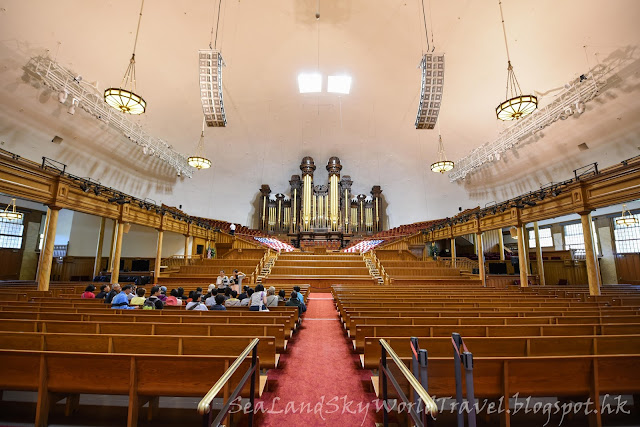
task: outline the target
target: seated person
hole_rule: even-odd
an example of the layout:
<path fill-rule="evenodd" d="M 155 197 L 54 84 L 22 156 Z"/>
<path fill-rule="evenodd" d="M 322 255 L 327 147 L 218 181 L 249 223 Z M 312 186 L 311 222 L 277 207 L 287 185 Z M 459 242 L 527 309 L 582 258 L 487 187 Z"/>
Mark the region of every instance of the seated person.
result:
<path fill-rule="evenodd" d="M 158 297 L 160 291 L 160 287 L 156 286 L 153 286 L 150 291 L 150 296 L 144 301 L 142 309 L 150 309 L 154 310 L 157 309 L 161 310 L 164 306 L 163 302 Z"/>
<path fill-rule="evenodd" d="M 170 293 L 170 296 L 166 298 L 165 305 L 170 306 L 180 306 L 182 305 L 182 301 L 179 297 L 179 293 L 178 293 L 177 289 L 172 289 Z"/>
<path fill-rule="evenodd" d="M 105 299 L 105 304 L 111 304 L 113 299 L 121 290 L 121 286 L 117 283 L 114 283 L 111 290 L 108 294 Z"/>
<path fill-rule="evenodd" d="M 178 287 L 177 290 L 178 294 L 178 298 L 182 300 L 183 300 L 187 299 L 184 297 L 184 288 L 180 287 Z"/>
<path fill-rule="evenodd" d="M 233 290 L 231 292 L 230 298 L 226 300 L 224 304 L 225 304 L 226 307 L 239 307 L 241 306 L 241 302 L 237 297 L 237 291 Z"/>
<path fill-rule="evenodd" d="M 101 285 L 100 288 L 100 292 L 96 295 L 96 299 L 106 299 L 106 298 L 110 291 L 110 289 L 109 285 Z"/>
<path fill-rule="evenodd" d="M 226 287 L 224 290 L 224 294 L 225 300 L 229 299 L 231 295 L 232 289 L 231 287 Z"/>
<path fill-rule="evenodd" d="M 246 293 L 247 297 L 243 299 L 240 300 L 240 305 L 243 306 L 249 306 L 250 301 L 251 297 L 254 292 L 254 291 L 252 288 L 248 287 L 246 291 Z"/>
<path fill-rule="evenodd" d="M 215 299 L 215 304 L 211 306 L 210 310 L 226 310 L 226 308 L 224 304 L 225 300 L 223 294 L 216 294 Z"/>
<path fill-rule="evenodd" d="M 186 306 L 186 310 L 207 311 L 209 311 L 208 310 L 205 304 L 200 301 L 201 299 L 201 294 L 195 293 L 193 296 L 192 301 L 187 304 Z"/>
<path fill-rule="evenodd" d="M 163 303 L 165 302 L 167 298 L 166 294 L 167 290 L 166 286 L 162 286 L 160 287 L 160 291 L 157 295 L 157 298 L 163 302 Z"/>
<path fill-rule="evenodd" d="M 271 286 L 272 287 L 269 287 L 267 291 L 266 304 L 267 307 L 277 307 L 278 305 L 278 298 L 275 294 L 275 287 Z"/>
<path fill-rule="evenodd" d="M 302 308 L 299 300 L 297 296 L 297 292 L 292 290 L 290 298 L 285 304 L 285 306 L 294 306 L 298 307 L 299 313 L 300 316 L 302 313 Z"/>
<path fill-rule="evenodd" d="M 295 292 L 296 291 L 299 302 L 300 300 L 301 306 L 301 310 L 303 313 L 306 312 L 307 308 L 305 303 L 304 301 L 304 297 L 301 292 L 299 286 L 294 286 L 293 288 Z"/>
<path fill-rule="evenodd" d="M 215 297 L 217 296 L 218 292 L 218 291 L 215 287 L 211 292 L 210 294 L 207 294 L 207 296 L 205 299 L 205 305 L 210 308 L 211 306 L 215 305 Z"/>
<path fill-rule="evenodd" d="M 137 289 L 136 285 L 130 285 L 131 287 L 131 291 L 128 295 L 127 293 L 127 297 L 129 301 L 130 302 L 136 294 Z M 123 289 L 124 291 L 124 288 Z"/>
<path fill-rule="evenodd" d="M 95 286 L 93 285 L 89 285 L 84 289 L 86 290 L 82 293 L 81 298 L 96 298 L 96 295 L 94 294 Z"/>
<path fill-rule="evenodd" d="M 278 293 L 278 302 L 286 302 L 285 294 L 285 290 L 283 289 L 281 289 Z"/>
<path fill-rule="evenodd" d="M 254 292 L 249 299 L 250 300 L 249 307 L 249 311 L 265 311 L 267 302 L 267 297 L 266 293 L 262 284 L 258 284 L 256 287 Z"/>
<path fill-rule="evenodd" d="M 142 306 L 144 303 L 146 299 L 144 296 L 146 292 L 146 289 L 141 287 L 136 290 L 136 295 L 138 296 L 133 297 L 130 301 L 130 305 L 135 306 Z"/>
<path fill-rule="evenodd" d="M 244 286 L 243 288 L 243 292 L 238 295 L 238 299 L 241 300 L 242 300 L 248 297 L 247 290 L 251 287 L 247 286 Z"/>
<path fill-rule="evenodd" d="M 193 301 L 194 294 L 197 292 L 193 291 L 189 291 L 189 295 L 186 301 L 187 304 L 191 302 L 192 301 Z"/>
<path fill-rule="evenodd" d="M 126 285 L 122 287 L 122 291 L 117 294 L 113 299 L 111 303 L 112 309 L 134 309 L 139 308 L 136 306 L 129 306 L 129 301 L 128 297 L 132 290 L 132 285 Z"/>

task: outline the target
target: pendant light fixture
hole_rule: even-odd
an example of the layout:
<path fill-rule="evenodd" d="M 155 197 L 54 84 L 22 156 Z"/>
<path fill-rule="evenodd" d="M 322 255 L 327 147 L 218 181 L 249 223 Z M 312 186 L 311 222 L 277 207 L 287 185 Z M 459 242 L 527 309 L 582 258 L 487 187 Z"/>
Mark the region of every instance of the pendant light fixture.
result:
<path fill-rule="evenodd" d="M 199 170 L 203 169 L 207 169 L 211 167 L 211 161 L 205 157 L 204 140 L 204 134 L 205 120 L 203 117 L 203 122 L 201 135 L 198 143 L 196 148 L 195 155 L 188 158 L 188 164 L 193 167 Z"/>
<path fill-rule="evenodd" d="M 538 102 L 537 97 L 533 95 L 523 95 L 511 63 L 508 47 L 506 31 L 503 14 L 501 0 L 499 0 L 499 5 L 508 63 L 508 70 L 505 100 L 496 107 L 496 114 L 498 119 L 505 121 L 516 120 L 529 114 L 536 110 Z"/>
<path fill-rule="evenodd" d="M 7 206 L 4 211 L 0 211 L 0 218 L 2 218 L 8 220 L 19 220 L 23 218 L 23 214 L 19 212 L 16 212 L 15 198 L 13 198 L 11 202 Z"/>
<path fill-rule="evenodd" d="M 142 1 L 132 55 L 129 64 L 119 88 L 109 88 L 104 91 L 104 100 L 112 107 L 124 113 L 137 115 L 146 112 L 146 101 L 140 96 L 135 93 L 136 89 L 135 60 L 135 54 L 144 4 L 144 0 Z"/>
<path fill-rule="evenodd" d="M 626 206 L 626 204 L 623 204 L 622 216 L 620 218 L 616 219 L 616 224 L 622 226 L 627 226 L 637 225 L 638 223 L 638 219 L 630 213 Z"/>
<path fill-rule="evenodd" d="M 438 161 L 430 165 L 433 172 L 446 173 L 454 168 L 454 162 L 446 159 L 446 156 L 444 151 L 444 147 L 441 136 L 440 132 L 439 121 L 438 123 L 438 132 L 439 136 L 438 149 Z"/>

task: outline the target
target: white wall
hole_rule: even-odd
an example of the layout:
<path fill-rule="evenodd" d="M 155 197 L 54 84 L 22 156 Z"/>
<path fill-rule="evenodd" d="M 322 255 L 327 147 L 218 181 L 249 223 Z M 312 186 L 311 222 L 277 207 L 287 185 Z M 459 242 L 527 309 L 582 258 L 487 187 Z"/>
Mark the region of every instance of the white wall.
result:
<path fill-rule="evenodd" d="M 63 209 L 59 211 L 57 226 L 56 230 L 55 245 L 67 245 L 70 241 L 73 220 L 75 212 L 67 209 Z"/>
<path fill-rule="evenodd" d="M 97 245 L 100 222 L 100 217 L 76 212 L 73 216 L 73 224 L 71 228 L 71 235 L 69 256 L 95 256 Z M 122 252 L 120 257 L 132 257 L 155 258 L 157 243 L 157 230 L 148 227 L 132 224 L 129 233 L 123 235 Z M 162 256 L 166 257 L 184 253 L 184 236 L 180 234 L 165 232 L 163 239 L 163 247 Z M 103 249 L 103 257 L 109 257 L 114 220 L 106 219 Z"/>

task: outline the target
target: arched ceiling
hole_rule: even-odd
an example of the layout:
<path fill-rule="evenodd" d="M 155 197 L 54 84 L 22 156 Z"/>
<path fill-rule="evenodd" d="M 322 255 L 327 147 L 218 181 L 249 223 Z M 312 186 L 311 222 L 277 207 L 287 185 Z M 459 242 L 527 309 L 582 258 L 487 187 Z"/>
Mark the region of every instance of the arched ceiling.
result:
<path fill-rule="evenodd" d="M 353 180 L 355 192 L 368 194 L 372 185 L 381 185 L 386 199 L 391 226 L 452 215 L 460 207 L 467 208 L 510 197 L 571 176 L 572 169 L 597 160 L 603 167 L 639 154 L 640 117 L 638 52 L 640 4 L 637 0 L 503 1 L 511 58 L 523 91 L 538 94 L 541 106 L 551 102 L 561 86 L 600 63 L 615 64 L 615 77 L 598 98 L 588 104 L 585 114 L 556 123 L 494 163 L 456 183 L 428 169 L 436 157 L 438 132 L 413 128 L 420 92 L 419 62 L 426 45 L 419 0 L 348 1 L 306 0 L 222 0 L 218 45 L 226 62 L 223 78 L 228 127 L 205 130 L 206 151 L 213 162 L 212 170 L 196 172 L 192 180 L 177 176 L 159 160 L 143 155 L 140 148 L 83 111 L 70 116 L 52 93 L 23 79 L 23 67 L 32 56 L 46 53 L 102 89 L 119 84 L 130 57 L 140 4 L 136 1 L 0 0 L 0 147 L 37 161 L 43 155 L 65 162 L 75 174 L 100 179 L 104 184 L 167 204 L 181 205 L 188 213 L 250 225 L 260 184 L 269 184 L 274 192 L 287 192 L 290 176 L 299 172 L 298 163 L 306 154 L 316 159 L 316 182 L 325 183 L 327 159 L 336 154 Z M 494 107 L 505 98 L 506 58 L 497 1 L 425 1 L 427 26 L 433 29 L 436 50 L 446 54 L 445 88 L 440 120 L 447 156 L 454 161 L 495 137 L 509 125 L 496 121 Z M 148 101 L 147 114 L 135 118 L 149 133 L 167 140 L 180 153 L 192 154 L 198 141 L 202 116 L 198 87 L 197 50 L 208 46 L 218 0 L 152 0 L 145 4 L 136 56 L 139 93 Z M 353 77 L 351 94 L 340 97 L 329 93 L 300 95 L 297 89 L 297 73 L 319 70 L 325 77 L 344 72 Z M 60 145 L 50 143 L 54 134 L 64 138 Z M 590 147 L 584 152 L 577 148 L 582 142 Z M 320 19 L 314 17 L 319 3 Z"/>

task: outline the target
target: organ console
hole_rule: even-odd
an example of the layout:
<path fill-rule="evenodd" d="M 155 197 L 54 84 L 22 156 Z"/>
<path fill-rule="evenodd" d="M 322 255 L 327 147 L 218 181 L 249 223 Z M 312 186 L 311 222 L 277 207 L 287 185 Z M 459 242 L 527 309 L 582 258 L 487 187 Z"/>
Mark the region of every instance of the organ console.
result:
<path fill-rule="evenodd" d="M 377 185 L 373 186 L 369 196 L 363 194 L 353 195 L 352 190 L 353 182 L 348 174 L 341 177 L 342 166 L 339 158 L 334 156 L 329 159 L 326 168 L 328 175 L 328 183 L 314 185 L 314 174 L 316 166 L 312 157 L 303 157 L 300 165 L 301 175 L 293 175 L 289 183 L 289 196 L 279 193 L 272 195 L 270 185 L 263 184 L 260 189 L 261 198 L 258 223 L 261 231 L 287 239 L 295 245 L 305 242 L 338 242 L 344 247 L 352 238 L 368 236 L 384 230 L 385 218 L 381 187 Z"/>

